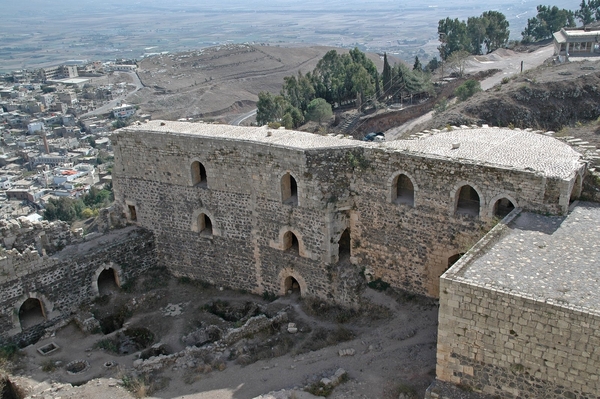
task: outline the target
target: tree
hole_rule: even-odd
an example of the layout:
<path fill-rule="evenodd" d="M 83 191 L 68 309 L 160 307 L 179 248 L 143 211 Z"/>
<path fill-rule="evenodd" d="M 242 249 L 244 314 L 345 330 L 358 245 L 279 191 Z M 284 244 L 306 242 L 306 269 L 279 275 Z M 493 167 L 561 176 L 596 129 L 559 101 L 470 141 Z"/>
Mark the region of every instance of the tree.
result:
<path fill-rule="evenodd" d="M 282 121 L 282 123 L 285 128 L 288 129 L 288 130 L 293 128 L 293 121 L 292 116 L 288 113 L 287 113 L 283 116 Z"/>
<path fill-rule="evenodd" d="M 486 33 L 484 42 L 487 48 L 487 53 L 506 46 L 510 33 L 509 28 L 509 23 L 503 14 L 497 11 L 487 11 L 482 14 L 482 18 L 485 22 L 486 29 Z"/>
<path fill-rule="evenodd" d="M 280 121 L 284 114 L 286 109 L 290 104 L 281 96 L 275 96 L 267 92 L 260 92 L 258 97 L 259 97 L 257 104 L 257 114 L 256 118 L 259 125 L 263 125 L 275 121 Z"/>
<path fill-rule="evenodd" d="M 304 123 L 304 116 L 301 110 L 295 107 L 291 106 L 286 109 L 286 113 L 284 116 L 288 115 L 291 117 L 292 123 L 292 128 L 296 128 Z M 285 122 L 284 125 L 286 125 Z"/>
<path fill-rule="evenodd" d="M 447 59 L 449 68 L 455 72 L 459 77 L 463 76 L 467 61 L 470 54 L 466 51 L 463 50 L 452 53 L 451 56 Z"/>
<path fill-rule="evenodd" d="M 425 70 L 431 72 L 435 71 L 440 65 L 440 61 L 436 58 L 438 57 L 435 57 L 429 61 L 425 67 Z"/>
<path fill-rule="evenodd" d="M 413 66 L 413 70 L 416 70 L 421 71 L 423 69 L 422 66 L 422 65 L 418 57 L 419 56 L 415 56 L 415 60 Z"/>
<path fill-rule="evenodd" d="M 483 44 L 486 38 L 488 21 L 482 17 L 469 17 L 467 21 L 467 29 L 468 33 L 471 43 L 473 54 L 478 55 L 482 54 L 482 50 Z"/>
<path fill-rule="evenodd" d="M 382 78 L 384 95 L 385 96 L 389 95 L 391 90 L 392 80 L 392 71 L 387 58 L 387 54 L 385 52 L 384 55 L 384 62 L 382 74 Z"/>
<path fill-rule="evenodd" d="M 552 7 L 548 6 L 538 5 L 536 17 L 528 19 L 526 28 L 522 33 L 524 41 L 537 40 L 542 40 L 551 37 L 553 33 L 558 31 L 564 27 L 575 27 L 575 15 L 573 11 L 559 8 L 555 6 Z"/>
<path fill-rule="evenodd" d="M 476 93 L 482 91 L 480 83 L 476 80 L 470 79 L 457 88 L 454 93 L 460 101 L 464 101 Z"/>
<path fill-rule="evenodd" d="M 325 99 L 321 98 L 317 98 L 312 100 L 308 106 L 306 115 L 306 119 L 317 122 L 321 123 L 329 119 L 333 115 L 331 106 Z"/>
<path fill-rule="evenodd" d="M 589 1 L 582 0 L 580 5 L 580 9 L 575 11 L 574 16 L 579 19 L 584 26 L 598 20 L 600 20 L 600 0 L 587 0 Z"/>
<path fill-rule="evenodd" d="M 453 52 L 462 50 L 471 52 L 472 48 L 467 29 L 467 24 L 463 21 L 459 21 L 457 17 L 455 20 L 448 17 L 444 20 L 440 20 L 438 24 L 438 33 L 440 44 L 438 48 L 441 57 L 444 62 Z"/>

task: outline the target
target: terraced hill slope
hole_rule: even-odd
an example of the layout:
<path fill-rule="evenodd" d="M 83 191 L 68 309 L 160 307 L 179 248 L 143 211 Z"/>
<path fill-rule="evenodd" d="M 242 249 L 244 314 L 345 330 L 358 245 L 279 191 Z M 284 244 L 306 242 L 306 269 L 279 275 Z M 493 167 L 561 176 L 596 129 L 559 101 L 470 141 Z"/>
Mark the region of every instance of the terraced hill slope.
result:
<path fill-rule="evenodd" d="M 261 91 L 279 92 L 283 83 L 283 78 L 301 71 L 305 73 L 311 71 L 326 52 L 334 48 L 320 46 L 291 48 L 271 46 L 239 45 L 234 44 L 181 53 L 159 55 L 142 60 L 139 65 L 138 75 L 146 87 L 127 100 L 140 106 L 143 112 L 151 113 L 154 119 L 205 118 L 214 118 L 226 122 L 235 114 L 239 114 L 252 109 L 258 99 L 257 95 Z M 384 64 L 377 54 L 368 54 L 380 70 Z M 341 53 L 348 50 L 336 49 Z"/>

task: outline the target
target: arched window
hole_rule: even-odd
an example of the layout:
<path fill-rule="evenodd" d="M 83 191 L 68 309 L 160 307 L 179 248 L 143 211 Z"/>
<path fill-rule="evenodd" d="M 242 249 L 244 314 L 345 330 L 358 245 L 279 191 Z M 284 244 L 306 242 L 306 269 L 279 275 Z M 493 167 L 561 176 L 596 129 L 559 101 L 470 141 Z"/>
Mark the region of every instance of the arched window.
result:
<path fill-rule="evenodd" d="M 480 206 L 480 199 L 478 193 L 472 186 L 466 185 L 459 190 L 456 205 L 456 213 L 474 216 L 479 216 Z"/>
<path fill-rule="evenodd" d="M 36 298 L 28 298 L 21 306 L 19 310 L 19 319 L 22 329 L 28 328 L 44 322 L 45 320 L 45 316 L 43 306 L 40 300 Z"/>
<path fill-rule="evenodd" d="M 506 216 L 515 208 L 514 205 L 509 199 L 505 198 L 498 199 L 495 204 L 493 210 L 493 215 L 497 217 L 503 218 Z"/>
<path fill-rule="evenodd" d="M 207 179 L 206 170 L 203 164 L 197 161 L 194 161 L 191 166 L 192 184 L 195 186 L 206 187 L 207 183 Z"/>
<path fill-rule="evenodd" d="M 108 268 L 110 269 L 103 270 L 100 274 L 97 281 L 98 287 L 99 295 L 104 295 L 109 294 L 117 290 L 119 286 L 116 274 L 114 268 Z"/>
<path fill-rule="evenodd" d="M 212 222 L 210 218 L 210 217 L 203 213 L 198 216 L 198 230 L 202 235 L 211 236 L 213 235 L 213 231 Z"/>
<path fill-rule="evenodd" d="M 339 261 L 344 261 L 349 259 L 351 255 L 351 243 L 350 230 L 346 228 L 342 234 L 338 243 L 339 247 Z"/>
<path fill-rule="evenodd" d="M 291 173 L 286 173 L 281 180 L 281 184 L 282 202 L 285 204 L 296 206 L 298 205 L 298 194 L 297 183 L 294 177 L 289 174 Z"/>
<path fill-rule="evenodd" d="M 410 206 L 414 206 L 414 187 L 412 182 L 409 177 L 403 174 L 399 174 L 394 180 L 394 183 L 392 187 L 392 198 L 394 203 L 401 204 L 405 204 Z"/>
<path fill-rule="evenodd" d="M 299 254 L 299 242 L 296 236 L 293 232 L 289 231 L 284 234 L 283 239 L 283 250 L 287 251 L 291 251 L 295 253 Z"/>
<path fill-rule="evenodd" d="M 284 285 L 285 283 L 285 290 L 286 294 L 292 294 L 296 293 L 301 294 L 301 290 L 300 286 L 298 282 L 294 277 L 290 276 L 288 276 L 285 280 Z"/>

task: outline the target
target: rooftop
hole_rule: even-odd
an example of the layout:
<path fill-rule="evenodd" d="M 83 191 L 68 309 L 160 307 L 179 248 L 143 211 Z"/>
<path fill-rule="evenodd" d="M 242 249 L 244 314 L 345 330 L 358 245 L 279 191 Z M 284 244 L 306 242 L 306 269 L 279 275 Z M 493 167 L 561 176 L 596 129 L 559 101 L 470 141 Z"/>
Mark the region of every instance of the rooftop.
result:
<path fill-rule="evenodd" d="M 587 31 L 583 29 L 566 29 L 562 28 L 560 31 L 553 33 L 554 39 L 559 43 L 573 42 L 577 42 L 582 40 L 591 41 L 595 41 L 597 42 L 600 37 L 600 30 L 595 30 Z"/>
<path fill-rule="evenodd" d="M 504 168 L 534 172 L 550 178 L 570 179 L 581 166 L 581 155 L 566 144 L 549 136 L 521 130 L 488 127 L 457 129 L 424 136 L 414 140 L 401 140 L 377 143 L 371 143 L 334 136 L 323 136 L 304 132 L 287 130 L 212 124 L 166 121 L 155 120 L 121 129 L 125 131 L 191 135 L 237 141 L 257 142 L 265 144 L 302 150 L 353 147 L 363 147 L 378 148 L 453 160 L 458 160 Z M 458 148 L 453 148 L 453 144 L 459 144 Z"/>
<path fill-rule="evenodd" d="M 565 179 L 572 178 L 575 170 L 580 168 L 582 156 L 568 145 L 556 139 L 541 134 L 520 130 L 513 130 L 506 128 L 495 128 L 483 127 L 471 129 L 456 129 L 427 136 L 414 140 L 399 140 L 386 143 L 388 146 L 413 152 L 453 159 L 466 160 L 481 164 L 537 172 L 544 176 Z M 453 144 L 459 144 L 458 148 L 453 148 Z"/>
<path fill-rule="evenodd" d="M 598 265 L 600 257 L 600 204 L 579 202 L 566 217 L 553 217 L 523 212 L 502 228 L 499 237 L 475 250 L 474 256 L 466 256 L 444 275 L 446 278 L 500 290 L 546 302 L 575 308 L 600 314 L 600 291 L 598 287 L 600 280 L 600 269 Z"/>

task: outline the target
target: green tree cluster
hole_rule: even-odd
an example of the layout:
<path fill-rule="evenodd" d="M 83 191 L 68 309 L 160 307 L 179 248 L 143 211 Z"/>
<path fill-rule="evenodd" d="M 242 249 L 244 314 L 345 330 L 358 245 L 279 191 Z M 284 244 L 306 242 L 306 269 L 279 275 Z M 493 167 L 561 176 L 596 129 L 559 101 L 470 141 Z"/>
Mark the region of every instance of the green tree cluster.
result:
<path fill-rule="evenodd" d="M 336 50 L 332 50 L 326 53 L 318 63 L 314 70 L 304 75 L 300 72 L 295 76 L 285 77 L 283 86 L 279 95 L 263 92 L 259 93 L 259 100 L 257 104 L 257 121 L 260 126 L 272 122 L 279 122 L 287 128 L 292 128 L 301 125 L 308 116 L 309 106 L 315 99 L 322 99 L 331 106 L 339 105 L 356 100 L 360 102 L 374 95 L 377 91 L 379 77 L 374 63 L 356 47 L 347 54 L 338 54 Z M 319 109 L 325 108 L 322 102 L 319 102 Z"/>
<path fill-rule="evenodd" d="M 582 24 L 586 25 L 591 23 L 595 21 L 600 21 L 600 0 L 586 0 L 588 1 L 582 0 L 580 4 L 580 9 L 575 11 L 574 16 L 580 20 Z"/>
<path fill-rule="evenodd" d="M 44 218 L 49 221 L 60 220 L 67 222 L 72 222 L 78 219 L 86 218 L 97 215 L 99 209 L 108 206 L 110 202 L 114 200 L 111 186 L 104 189 L 98 189 L 92 186 L 90 191 L 78 199 L 67 197 L 51 198 L 46 205 L 44 213 Z"/>
<path fill-rule="evenodd" d="M 564 27 L 575 27 L 575 14 L 573 11 L 565 9 L 560 9 L 556 6 L 552 6 L 537 5 L 537 14 L 535 17 L 528 19 L 526 28 L 522 31 L 523 41 L 526 42 L 541 40 L 552 37 L 553 33 L 558 31 Z"/>
<path fill-rule="evenodd" d="M 383 88 L 383 92 L 380 98 L 385 101 L 390 100 L 394 102 L 404 97 L 413 95 L 419 93 L 432 91 L 432 87 L 430 77 L 420 66 L 420 62 L 417 57 L 412 69 L 403 64 L 395 64 L 392 68 L 389 64 L 386 53 L 384 55 L 384 63 L 382 75 Z"/>
<path fill-rule="evenodd" d="M 440 44 L 438 48 L 442 60 L 447 60 L 454 52 L 463 51 L 476 55 L 491 52 L 506 45 L 510 34 L 508 22 L 503 13 L 496 11 L 487 11 L 478 17 L 469 17 L 466 22 L 458 19 L 459 18 L 452 19 L 448 17 L 439 21 L 438 26 L 438 33 Z"/>

